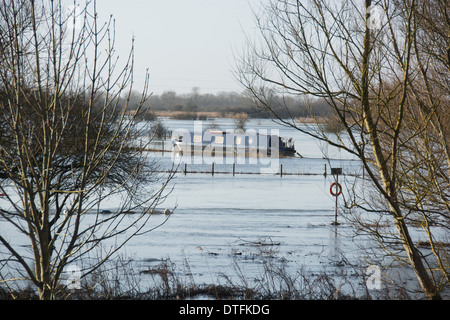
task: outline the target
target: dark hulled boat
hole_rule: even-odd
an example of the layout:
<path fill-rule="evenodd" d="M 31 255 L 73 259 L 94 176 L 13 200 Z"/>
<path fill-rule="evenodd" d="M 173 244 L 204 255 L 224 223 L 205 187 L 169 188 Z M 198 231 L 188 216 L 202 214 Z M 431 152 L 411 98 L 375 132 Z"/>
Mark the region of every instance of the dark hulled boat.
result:
<path fill-rule="evenodd" d="M 229 154 L 251 156 L 272 156 L 277 153 L 281 156 L 294 156 L 296 152 L 294 145 L 294 140 L 291 138 L 284 138 L 271 134 L 263 134 L 253 131 L 249 131 L 242 133 L 231 131 L 225 131 L 213 130 L 202 132 L 190 132 L 186 131 L 180 132 L 174 132 L 172 141 L 175 151 L 185 154 L 211 152 L 212 155 L 223 154 Z"/>

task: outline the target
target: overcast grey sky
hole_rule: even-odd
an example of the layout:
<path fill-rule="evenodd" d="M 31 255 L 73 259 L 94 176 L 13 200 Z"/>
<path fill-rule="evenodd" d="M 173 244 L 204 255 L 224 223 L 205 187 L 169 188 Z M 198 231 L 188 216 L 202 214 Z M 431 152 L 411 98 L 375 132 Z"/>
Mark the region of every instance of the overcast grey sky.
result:
<path fill-rule="evenodd" d="M 144 78 L 145 70 L 149 68 L 150 80 L 150 91 L 159 94 L 172 89 L 178 93 L 190 93 L 193 87 L 200 87 L 200 93 L 216 93 L 222 91 L 232 91 L 241 92 L 242 89 L 232 76 L 231 70 L 235 65 L 233 54 L 242 50 L 245 42 L 244 32 L 250 35 L 256 32 L 252 8 L 258 7 L 261 0 L 102 0 L 97 0 L 97 9 L 101 19 L 106 19 L 111 13 L 116 19 L 116 48 L 123 59 L 131 45 L 131 38 L 135 36 L 135 77 L 136 89 L 140 89 Z"/>

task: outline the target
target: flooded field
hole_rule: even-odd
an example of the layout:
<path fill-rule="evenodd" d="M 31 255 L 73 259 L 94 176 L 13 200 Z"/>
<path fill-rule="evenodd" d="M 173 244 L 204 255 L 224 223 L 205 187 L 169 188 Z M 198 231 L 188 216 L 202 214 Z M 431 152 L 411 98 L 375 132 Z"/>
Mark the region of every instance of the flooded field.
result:
<path fill-rule="evenodd" d="M 216 177 L 193 175 L 177 179 L 177 186 L 172 195 L 173 201 L 177 203 L 178 207 L 165 224 L 142 238 L 136 238 L 127 246 L 127 250 L 134 253 L 141 259 L 143 268 L 147 267 L 149 262 L 157 263 L 160 258 L 168 258 L 179 266 L 183 267 L 186 257 L 195 280 L 207 282 L 223 273 L 228 276 L 235 276 L 234 263 L 238 262 L 240 270 L 251 279 L 263 273 L 263 264 L 268 259 L 276 263 L 284 263 L 287 268 L 294 273 L 304 267 L 312 272 L 322 272 L 343 265 L 343 261 L 352 260 L 355 268 L 359 259 L 354 240 L 346 235 L 349 227 L 343 224 L 337 227 L 330 225 L 334 218 L 334 201 L 325 194 L 329 184 L 321 177 L 274 177 L 248 176 L 234 177 L 230 176 Z M 165 216 L 155 216 L 154 224 L 162 221 Z"/>
<path fill-rule="evenodd" d="M 211 167 L 211 159 L 204 159 L 197 164 L 191 159 L 175 157 L 171 152 L 151 154 L 158 161 L 163 169 L 169 169 L 174 162 L 179 166 L 179 171 L 170 183 L 171 193 L 159 210 L 176 208 L 170 217 L 162 214 L 151 216 L 147 229 L 157 228 L 128 242 L 120 253 L 133 261 L 133 270 L 137 271 L 141 286 L 152 285 L 153 277 L 144 272 L 160 265 L 163 260 L 174 264 L 180 277 L 188 277 L 197 283 L 215 283 L 225 276 L 238 281 L 244 277 L 250 282 L 260 277 L 269 263 L 274 267 L 280 266 L 293 275 L 301 271 L 316 275 L 322 272 L 338 275 L 345 271 L 352 273 L 366 269 L 364 252 L 360 247 L 371 247 L 367 239 L 362 237 L 354 238 L 352 227 L 346 223 L 341 211 L 338 216 L 339 226 L 331 225 L 335 218 L 335 198 L 329 194 L 329 188 L 334 179 L 329 170 L 333 167 L 342 167 L 344 175 L 340 178 L 349 181 L 361 173 L 361 164 L 339 150 L 324 147 L 309 137 L 294 130 L 279 126 L 268 120 L 253 120 L 248 123 L 248 128 L 278 129 L 280 137 L 294 137 L 296 149 L 303 157 L 273 159 L 277 170 L 271 174 L 261 174 L 260 168 L 269 163 L 239 163 L 235 165 L 236 176 L 232 174 L 233 163 L 215 164 L 216 173 L 183 173 L 184 163 L 189 162 L 189 171 L 208 171 Z M 171 130 L 179 128 L 192 129 L 193 121 L 164 120 L 165 125 Z M 26 245 L 27 241 L 4 225 L 0 224 L 2 234 L 10 232 L 10 239 Z M 233 121 L 226 119 L 215 119 L 215 124 L 221 129 L 233 128 Z M 115 210 L 114 201 L 102 204 L 102 210 Z M 94 215 L 86 215 L 85 223 L 93 223 Z M 281 165 L 285 174 L 280 176 Z M 165 145 L 170 149 L 170 141 Z"/>
<path fill-rule="evenodd" d="M 343 223 L 337 227 L 331 224 L 335 218 L 335 198 L 330 195 L 329 188 L 334 179 L 330 174 L 330 167 L 342 167 L 347 180 L 362 172 L 360 163 L 339 150 L 324 146 L 295 130 L 280 126 L 269 120 L 251 120 L 246 127 L 267 130 L 279 130 L 280 137 L 294 137 L 296 149 L 303 157 L 273 159 L 276 164 L 260 161 L 250 164 L 248 158 L 244 164 L 235 158 L 235 169 L 236 175 L 232 175 L 233 165 L 230 160 L 221 162 L 216 159 L 204 159 L 199 163 L 190 158 L 180 158 L 169 152 L 152 154 L 164 168 L 168 168 L 174 163 L 179 165 L 179 172 L 171 183 L 173 190 L 160 210 L 177 208 L 165 223 L 167 217 L 163 215 L 152 216 L 150 224 L 155 226 L 166 223 L 144 236 L 135 238 L 126 246 L 126 252 L 135 258 L 139 271 L 155 267 L 164 259 L 172 261 L 181 274 L 186 273 L 198 283 L 216 281 L 222 275 L 237 277 L 237 265 L 240 274 L 251 280 L 261 276 L 268 261 L 277 265 L 281 265 L 294 275 L 302 269 L 314 274 L 322 272 L 341 273 L 343 267 L 359 270 L 362 257 L 355 241 L 361 245 L 367 240 L 351 238 L 351 227 Z M 171 130 L 182 128 L 193 130 L 193 121 L 180 121 L 166 120 L 165 125 Z M 233 121 L 229 119 L 215 119 L 214 124 L 223 130 L 233 128 Z M 276 167 L 273 173 L 261 174 L 261 167 Z M 211 173 L 211 162 L 215 162 L 215 175 Z M 188 174 L 184 174 L 184 163 L 188 163 Z M 166 150 L 171 148 L 166 142 Z M 148 277 L 144 273 L 143 282 Z M 203 122 L 205 128 L 209 122 Z M 160 142 L 154 142 L 157 148 Z M 343 222 L 342 216 L 337 220 Z M 284 174 L 280 174 L 281 166 Z"/>

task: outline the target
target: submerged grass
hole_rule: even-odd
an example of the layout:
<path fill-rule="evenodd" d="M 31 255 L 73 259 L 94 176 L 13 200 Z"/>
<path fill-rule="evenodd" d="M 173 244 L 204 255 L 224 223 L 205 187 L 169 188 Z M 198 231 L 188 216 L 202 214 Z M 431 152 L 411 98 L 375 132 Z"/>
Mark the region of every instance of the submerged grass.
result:
<path fill-rule="evenodd" d="M 156 265 L 140 271 L 133 270 L 131 262 L 118 261 L 114 267 L 108 269 L 104 268 L 93 273 L 81 281 L 81 288 L 69 290 L 63 283 L 58 289 L 57 299 L 66 300 L 226 300 L 310 300 L 391 299 L 410 299 L 408 293 L 401 288 L 396 288 L 385 286 L 379 290 L 369 290 L 366 285 L 366 277 L 365 273 L 356 269 L 338 274 L 332 274 L 324 272 L 316 273 L 310 273 L 303 267 L 293 274 L 289 273 L 284 265 L 274 263 L 272 259 L 268 258 L 263 261 L 263 267 L 259 276 L 249 280 L 244 274 L 238 262 L 234 259 L 234 275 L 220 274 L 216 279 L 212 278 L 212 283 L 203 283 L 199 284 L 195 282 L 188 262 L 185 257 L 183 272 L 179 272 L 176 265 L 169 259 L 163 259 Z M 37 293 L 30 287 L 18 290 L 11 290 L 11 288 L 0 287 L 0 299 L 38 299 Z M 143 288 L 141 284 L 142 276 L 148 276 L 153 284 Z"/>

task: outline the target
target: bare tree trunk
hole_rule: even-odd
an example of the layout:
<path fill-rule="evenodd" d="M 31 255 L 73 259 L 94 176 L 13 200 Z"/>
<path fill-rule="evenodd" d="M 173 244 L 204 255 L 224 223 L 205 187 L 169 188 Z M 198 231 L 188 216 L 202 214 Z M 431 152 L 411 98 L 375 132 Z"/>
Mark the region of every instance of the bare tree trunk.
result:
<path fill-rule="evenodd" d="M 425 294 L 431 299 L 441 298 L 435 286 L 431 280 L 420 256 L 409 234 L 408 228 L 405 223 L 400 207 L 398 205 L 399 201 L 397 197 L 395 176 L 389 174 L 386 160 L 380 144 L 380 138 L 378 135 L 378 130 L 372 118 L 372 112 L 369 100 L 369 82 L 368 78 L 370 61 L 370 55 L 372 48 L 371 35 L 372 31 L 369 27 L 367 22 L 370 20 L 370 14 L 371 0 L 365 0 L 366 15 L 365 20 L 364 47 L 361 68 L 361 100 L 362 114 L 369 137 L 378 170 L 382 178 L 384 189 L 380 192 L 385 192 L 385 196 L 388 201 L 395 224 L 406 253 L 413 269 Z M 400 102 L 401 110 L 399 113 L 394 139 L 398 139 L 398 132 L 402 123 L 402 118 L 404 99 Z M 408 74 L 409 54 L 406 59 L 406 63 L 403 82 L 405 88 L 407 80 L 409 82 Z M 397 151 L 395 145 L 392 154 L 394 160 L 397 156 Z M 411 47 L 411 41 L 407 44 Z M 398 141 L 394 140 L 394 144 Z"/>

